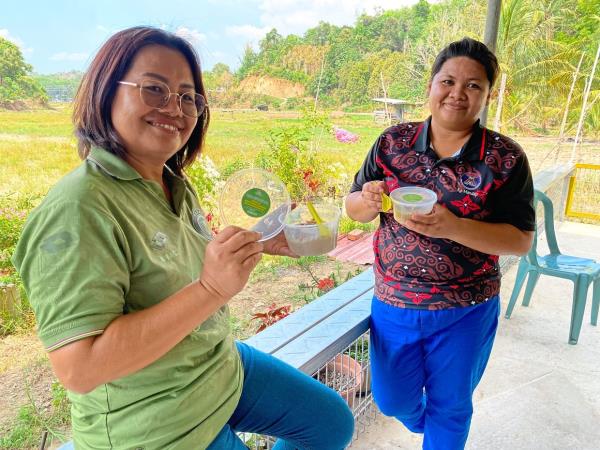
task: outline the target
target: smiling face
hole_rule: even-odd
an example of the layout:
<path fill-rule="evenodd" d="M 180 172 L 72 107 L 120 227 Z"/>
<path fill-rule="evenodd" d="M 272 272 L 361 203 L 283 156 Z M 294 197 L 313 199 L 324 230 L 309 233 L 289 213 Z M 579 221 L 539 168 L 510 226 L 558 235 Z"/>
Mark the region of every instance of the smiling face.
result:
<path fill-rule="evenodd" d="M 490 91 L 490 85 L 484 68 L 480 63 L 473 59 L 461 56 L 448 59 L 442 66 L 440 70 L 429 83 L 428 88 L 429 104 L 433 121 L 449 130 L 462 130 L 470 128 L 478 118 L 483 108 L 489 99 Z"/>
<path fill-rule="evenodd" d="M 113 125 L 126 151 L 126 159 L 130 162 L 134 161 L 139 165 L 161 168 L 165 162 L 185 145 L 193 132 L 197 119 L 183 115 L 179 108 L 178 96 L 172 95 L 167 105 L 161 109 L 156 109 L 144 104 L 140 96 L 139 88 L 128 85 L 119 85 L 111 107 L 111 117 Z M 167 85 L 172 93 L 182 93 L 195 90 L 192 72 L 186 59 L 180 52 L 164 46 L 151 45 L 141 49 L 136 55 L 129 69 L 120 81 L 125 81 L 138 84 L 145 80 L 161 81 Z"/>

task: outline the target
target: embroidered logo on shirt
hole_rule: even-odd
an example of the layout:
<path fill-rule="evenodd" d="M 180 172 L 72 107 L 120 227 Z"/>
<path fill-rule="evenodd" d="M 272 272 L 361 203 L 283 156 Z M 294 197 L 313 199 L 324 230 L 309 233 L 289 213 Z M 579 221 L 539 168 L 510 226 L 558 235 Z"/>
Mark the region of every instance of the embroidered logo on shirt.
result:
<path fill-rule="evenodd" d="M 44 251 L 51 254 L 56 253 L 62 251 L 66 249 L 75 243 L 75 239 L 71 233 L 67 231 L 63 231 L 54 234 L 43 240 L 40 248 Z"/>
<path fill-rule="evenodd" d="M 465 189 L 474 190 L 480 187 L 482 182 L 482 179 L 480 175 L 476 173 L 465 173 L 461 175 L 461 182 Z"/>
<path fill-rule="evenodd" d="M 156 250 L 163 250 L 167 247 L 168 239 L 167 235 L 162 232 L 158 231 L 154 236 L 151 241 L 151 247 Z"/>

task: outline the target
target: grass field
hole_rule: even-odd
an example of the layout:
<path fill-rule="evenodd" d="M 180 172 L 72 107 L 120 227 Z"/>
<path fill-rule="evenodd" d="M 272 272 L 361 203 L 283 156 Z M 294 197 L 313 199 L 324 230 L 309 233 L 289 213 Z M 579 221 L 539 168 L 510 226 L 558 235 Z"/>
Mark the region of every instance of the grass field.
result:
<path fill-rule="evenodd" d="M 63 175 L 79 164 L 71 122 L 71 109 L 63 105 L 50 110 L 27 112 L 16 112 L 0 111 L 0 153 L 3 162 L 0 168 L 0 197 L 9 194 L 42 195 Z M 219 170 L 237 159 L 252 160 L 258 152 L 266 147 L 266 139 L 273 128 L 300 123 L 299 113 L 261 112 L 226 112 L 214 111 L 207 139 L 205 152 L 215 163 Z M 319 133 L 314 136 L 311 144 L 318 150 L 320 157 L 329 162 L 339 162 L 350 177 L 357 170 L 371 145 L 384 126 L 374 123 L 370 115 L 339 114 L 330 116 L 330 123 L 358 134 L 361 140 L 354 144 L 338 143 L 330 133 Z M 534 137 L 515 137 L 526 150 L 534 173 L 557 162 L 566 162 L 571 156 L 571 143 L 564 143 L 556 159 L 556 139 Z M 600 145 L 596 143 L 586 143 L 580 148 L 578 161 L 588 163 L 600 163 Z"/>
<path fill-rule="evenodd" d="M 30 112 L 0 112 L 0 152 L 3 162 L 0 172 L 0 195 L 19 193 L 24 194 L 44 194 L 53 183 L 79 163 L 71 122 L 70 109 L 63 106 L 53 110 Z M 222 168 L 237 159 L 252 160 L 258 152 L 266 147 L 266 139 L 272 127 L 283 127 L 287 124 L 296 124 L 300 122 L 299 114 L 293 113 L 228 112 L 224 113 L 217 111 L 213 116 L 207 137 L 205 153 L 212 158 L 218 168 Z M 371 118 L 366 116 L 345 116 L 331 120 L 334 124 L 351 130 L 361 136 L 360 144 L 343 144 L 338 142 L 329 134 L 315 135 L 313 145 L 318 145 L 324 160 L 338 161 L 348 170 L 354 172 L 381 129 L 373 124 Z"/>

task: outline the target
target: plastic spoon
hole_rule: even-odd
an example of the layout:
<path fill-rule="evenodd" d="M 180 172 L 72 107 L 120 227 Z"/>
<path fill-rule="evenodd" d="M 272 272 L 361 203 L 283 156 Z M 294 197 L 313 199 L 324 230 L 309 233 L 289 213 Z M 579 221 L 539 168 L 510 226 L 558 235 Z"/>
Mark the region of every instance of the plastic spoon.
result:
<path fill-rule="evenodd" d="M 317 212 L 312 202 L 308 201 L 306 203 L 308 210 L 318 227 L 319 233 L 322 237 L 327 237 L 331 235 L 329 228 L 325 225 L 323 221 Z"/>
<path fill-rule="evenodd" d="M 381 195 L 382 206 L 381 210 L 385 213 L 391 210 L 392 208 L 392 202 L 390 197 L 386 194 L 382 192 Z"/>

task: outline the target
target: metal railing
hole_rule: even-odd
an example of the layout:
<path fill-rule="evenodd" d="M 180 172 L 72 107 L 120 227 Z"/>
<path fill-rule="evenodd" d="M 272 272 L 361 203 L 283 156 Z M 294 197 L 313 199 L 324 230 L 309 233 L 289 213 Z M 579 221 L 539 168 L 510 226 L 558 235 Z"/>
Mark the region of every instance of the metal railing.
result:
<path fill-rule="evenodd" d="M 342 351 L 336 355 L 312 374 L 314 378 L 338 392 L 348 404 L 355 418 L 355 428 L 353 440 L 357 439 L 360 434 L 365 432 L 367 427 L 371 424 L 378 414 L 371 392 L 371 378 L 369 354 L 369 332 L 367 331 Z M 240 433 L 240 437 L 251 450 L 270 450 L 275 442 L 275 438 L 247 433 Z"/>

